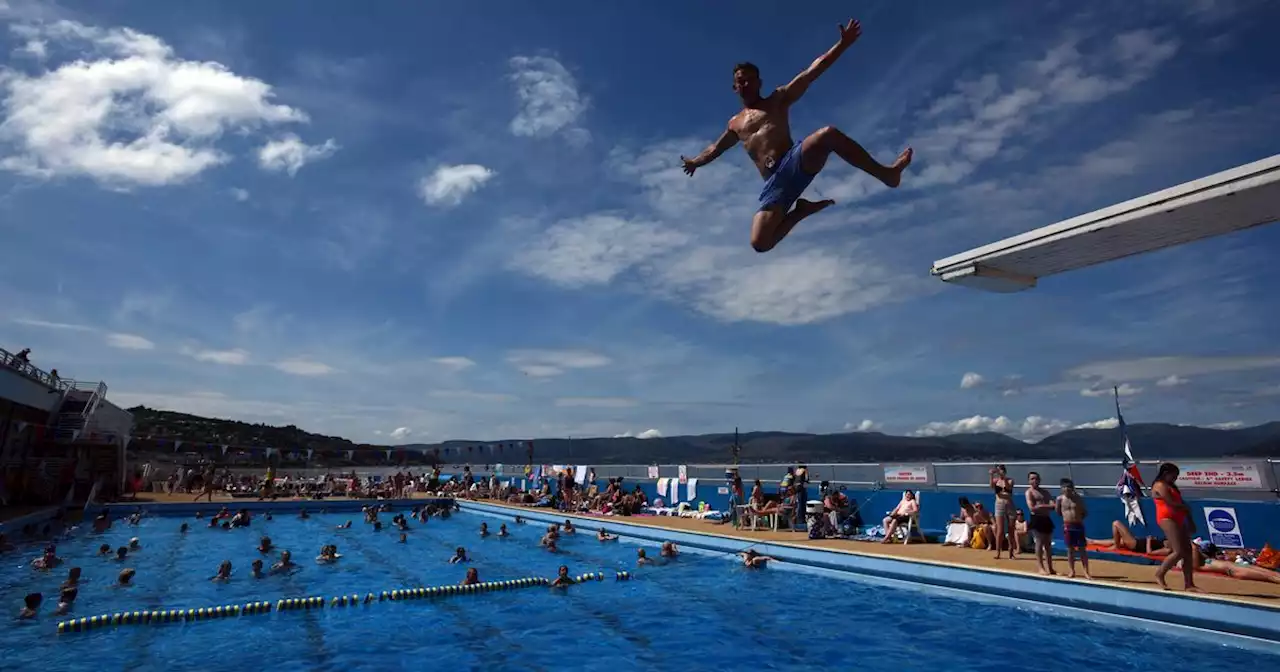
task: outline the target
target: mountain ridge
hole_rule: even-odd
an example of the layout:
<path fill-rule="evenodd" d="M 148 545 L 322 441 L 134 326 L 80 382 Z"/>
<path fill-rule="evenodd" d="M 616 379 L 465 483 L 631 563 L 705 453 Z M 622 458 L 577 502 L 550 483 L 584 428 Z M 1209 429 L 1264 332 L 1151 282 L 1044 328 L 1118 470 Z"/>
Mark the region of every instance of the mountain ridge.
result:
<path fill-rule="evenodd" d="M 910 437 L 871 432 L 822 434 L 770 431 L 747 432 L 738 435 L 741 462 L 898 462 L 988 460 L 1063 460 L 1120 459 L 1123 444 L 1118 429 L 1071 429 L 1031 443 L 998 433 L 957 434 L 939 437 Z M 280 427 L 135 407 L 134 450 L 145 452 L 150 447 L 145 442 L 179 441 L 201 444 L 317 451 L 323 457 L 336 457 L 339 453 L 393 450 L 432 455 L 436 449 L 461 449 L 440 455 L 441 461 L 525 462 L 527 439 L 486 441 L 455 439 L 442 442 L 383 445 L 356 443 L 346 439 L 309 433 L 292 425 Z M 534 438 L 534 461 L 594 464 L 732 462 L 733 432 L 653 438 L 607 437 L 576 439 Z M 1128 437 L 1141 459 L 1230 458 L 1256 458 L 1280 456 L 1280 420 L 1248 428 L 1218 429 L 1157 423 L 1128 424 Z M 502 453 L 467 451 L 467 447 L 503 445 Z"/>

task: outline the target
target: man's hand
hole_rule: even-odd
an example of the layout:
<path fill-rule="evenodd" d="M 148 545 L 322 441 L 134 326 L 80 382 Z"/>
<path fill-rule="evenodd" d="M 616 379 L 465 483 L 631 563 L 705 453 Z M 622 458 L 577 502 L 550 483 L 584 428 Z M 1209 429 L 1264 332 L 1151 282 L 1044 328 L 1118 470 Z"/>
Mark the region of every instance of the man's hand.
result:
<path fill-rule="evenodd" d="M 683 166 L 683 170 L 688 176 L 693 176 L 696 170 L 700 166 L 696 158 L 692 159 L 680 156 Z"/>
<path fill-rule="evenodd" d="M 861 23 L 854 19 L 850 19 L 846 25 L 842 26 L 838 26 L 840 33 L 840 37 L 839 44 L 844 47 L 848 47 L 858 40 L 861 34 Z"/>

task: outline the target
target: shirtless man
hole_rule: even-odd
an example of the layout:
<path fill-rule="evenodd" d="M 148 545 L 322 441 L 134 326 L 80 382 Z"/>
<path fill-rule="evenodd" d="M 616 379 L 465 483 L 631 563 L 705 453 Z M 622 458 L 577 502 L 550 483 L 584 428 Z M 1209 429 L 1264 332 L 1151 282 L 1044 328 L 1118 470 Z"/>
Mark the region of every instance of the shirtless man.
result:
<path fill-rule="evenodd" d="M 741 141 L 765 182 L 760 198 L 760 209 L 753 218 L 751 245 L 760 254 L 772 249 L 802 220 L 835 203 L 831 200 L 810 201 L 799 198 L 833 153 L 849 164 L 869 174 L 891 188 L 899 186 L 902 173 L 912 161 L 912 148 L 905 149 L 891 165 L 880 164 L 859 144 L 834 127 L 821 128 L 798 143 L 793 143 L 789 125 L 789 108 L 801 98 L 810 85 L 836 61 L 861 35 L 861 25 L 853 19 L 840 28 L 839 42 L 788 83 L 762 98 L 759 70 L 754 64 L 744 62 L 735 66 L 733 87 L 743 102 L 743 109 L 729 120 L 727 129 L 718 140 L 693 158 L 681 157 L 684 171 L 690 176 Z"/>
<path fill-rule="evenodd" d="M 1046 575 L 1055 575 L 1052 563 L 1052 534 L 1054 526 L 1051 516 L 1056 507 L 1054 499 L 1047 489 L 1042 488 L 1040 474 L 1033 471 L 1028 474 L 1029 486 L 1025 493 L 1025 499 L 1030 516 L 1028 526 L 1033 535 L 1036 558 L 1040 573 Z"/>
<path fill-rule="evenodd" d="M 1078 555 L 1086 578 L 1092 579 L 1088 564 L 1087 539 L 1085 535 L 1084 520 L 1088 513 L 1087 506 L 1083 498 L 1074 487 L 1073 481 L 1067 477 L 1060 481 L 1061 492 L 1056 502 L 1056 508 L 1063 521 L 1063 532 L 1068 554 L 1068 578 L 1075 578 L 1075 564 Z"/>

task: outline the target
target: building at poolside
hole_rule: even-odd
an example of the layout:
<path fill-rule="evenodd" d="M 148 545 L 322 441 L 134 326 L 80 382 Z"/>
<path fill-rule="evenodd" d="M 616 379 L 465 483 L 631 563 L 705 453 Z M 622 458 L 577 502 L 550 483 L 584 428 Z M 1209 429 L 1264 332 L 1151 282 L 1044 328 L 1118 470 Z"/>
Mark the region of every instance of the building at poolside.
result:
<path fill-rule="evenodd" d="M 133 416 L 107 399 L 107 387 L 104 382 L 76 380 L 33 365 L 26 357 L 0 349 L 0 475 L 0 503 L 12 505 L 35 505 L 67 502 L 83 502 L 96 486 L 103 495 L 122 491 L 125 480 L 125 452 L 133 425 Z"/>

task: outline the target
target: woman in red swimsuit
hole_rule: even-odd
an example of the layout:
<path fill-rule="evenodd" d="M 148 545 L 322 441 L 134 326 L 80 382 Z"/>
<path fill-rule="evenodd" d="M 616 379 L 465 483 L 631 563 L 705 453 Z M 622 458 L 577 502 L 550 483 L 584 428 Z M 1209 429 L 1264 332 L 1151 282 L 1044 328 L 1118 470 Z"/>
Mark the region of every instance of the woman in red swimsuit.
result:
<path fill-rule="evenodd" d="M 1152 493 L 1155 503 L 1157 523 L 1165 535 L 1170 551 L 1158 569 L 1155 578 L 1162 589 L 1168 589 L 1164 576 L 1181 560 L 1185 587 L 1187 591 L 1200 592 L 1194 583 L 1195 564 L 1192 560 L 1191 540 L 1196 528 L 1190 510 L 1184 502 L 1179 489 L 1175 483 L 1180 473 L 1178 467 L 1171 463 L 1162 463 L 1152 487 Z"/>

